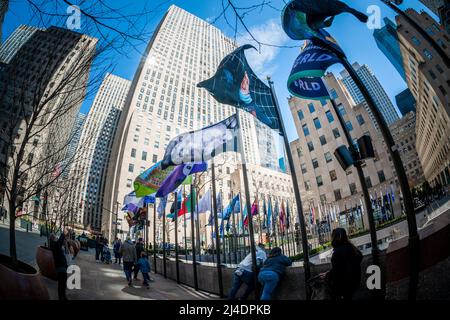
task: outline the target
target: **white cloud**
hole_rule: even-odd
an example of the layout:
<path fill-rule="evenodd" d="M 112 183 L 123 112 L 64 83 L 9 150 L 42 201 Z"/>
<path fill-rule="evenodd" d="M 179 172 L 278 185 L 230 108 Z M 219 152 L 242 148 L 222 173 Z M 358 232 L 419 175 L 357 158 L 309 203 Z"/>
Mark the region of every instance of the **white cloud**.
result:
<path fill-rule="evenodd" d="M 268 44 L 270 45 L 261 45 L 261 49 L 258 53 L 258 43 L 253 40 L 249 34 L 245 34 L 244 36 L 238 38 L 237 41 L 239 45 L 248 44 L 254 45 L 257 50 L 247 50 L 246 53 L 247 58 L 253 70 L 260 76 L 264 76 L 272 74 L 276 70 L 277 66 L 273 63 L 280 50 L 281 49 L 275 46 L 283 46 L 289 39 L 276 19 L 272 19 L 261 25 L 254 26 L 250 28 L 251 34 L 261 43 Z"/>

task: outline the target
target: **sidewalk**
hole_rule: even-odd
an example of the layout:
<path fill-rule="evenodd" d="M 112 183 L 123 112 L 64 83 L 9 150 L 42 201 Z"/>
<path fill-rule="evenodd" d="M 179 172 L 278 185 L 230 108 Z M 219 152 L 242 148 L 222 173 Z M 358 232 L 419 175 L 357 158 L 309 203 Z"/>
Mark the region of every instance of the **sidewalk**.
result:
<path fill-rule="evenodd" d="M 174 281 L 167 279 L 160 275 L 151 273 L 150 275 L 155 281 L 150 283 L 150 290 L 142 286 L 142 274 L 137 275 L 139 280 L 133 281 L 133 287 L 128 287 L 122 267 L 116 264 L 110 264 L 96 263 L 93 252 L 81 251 L 73 262 L 81 268 L 81 289 L 66 290 L 67 296 L 69 300 L 185 300 L 208 300 L 219 299 L 214 295 L 202 292 L 197 292 L 193 289 L 183 285 L 178 285 Z M 43 279 L 48 288 L 51 300 L 57 299 L 57 282 L 43 277 Z"/>

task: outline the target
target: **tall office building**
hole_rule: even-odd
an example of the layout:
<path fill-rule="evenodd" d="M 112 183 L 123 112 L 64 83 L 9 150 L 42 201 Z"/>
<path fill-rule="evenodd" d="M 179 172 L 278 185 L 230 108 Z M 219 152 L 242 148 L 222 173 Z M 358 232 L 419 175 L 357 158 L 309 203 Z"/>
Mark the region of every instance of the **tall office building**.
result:
<path fill-rule="evenodd" d="M 87 116 L 76 152 L 78 156 L 74 161 L 71 174 L 76 177 L 81 177 L 81 179 L 77 178 L 71 191 L 71 205 L 77 207 L 78 215 L 75 217 L 78 224 L 90 229 L 100 231 L 103 208 L 103 200 L 105 184 L 105 180 L 112 146 L 117 127 L 128 92 L 130 85 L 130 81 L 112 74 L 107 74 L 101 84 Z"/>
<path fill-rule="evenodd" d="M 401 55 L 395 23 L 386 17 L 384 18 L 385 26 L 379 29 L 375 29 L 373 35 L 376 43 L 378 47 L 395 68 L 403 79 L 406 80 L 405 75 L 403 68 L 402 56 Z"/>
<path fill-rule="evenodd" d="M 407 81 L 408 86 L 416 101 L 416 147 L 424 172 L 425 177 L 428 182 L 446 184 L 450 183 L 450 68 L 441 57 L 415 29 L 402 16 L 397 16 L 396 20 Z M 412 9 L 408 9 L 406 13 L 424 29 L 429 31 L 430 36 L 440 45 L 445 53 L 450 57 L 450 39 L 447 33 L 425 12 L 419 13 Z"/>
<path fill-rule="evenodd" d="M 394 106 L 390 100 L 384 89 L 376 77 L 366 64 L 361 66 L 356 61 L 352 66 L 361 79 L 374 101 L 376 106 L 383 116 L 388 125 L 399 119 L 399 117 Z M 340 74 L 343 82 L 354 101 L 357 104 L 365 102 L 362 94 L 346 70 L 343 70 Z M 374 118 L 370 110 L 367 108 L 370 117 L 373 121 Z"/>
<path fill-rule="evenodd" d="M 420 0 L 425 6 L 429 8 L 432 12 L 438 16 L 440 20 L 440 25 L 441 23 L 448 33 L 450 33 L 450 2 L 447 0 Z"/>
<path fill-rule="evenodd" d="M 10 62 L 14 56 L 25 43 L 32 37 L 35 32 L 39 30 L 43 30 L 36 27 L 24 25 L 20 25 L 7 39 L 0 47 L 0 62 L 3 63 L 10 63 Z"/>
<path fill-rule="evenodd" d="M 339 224 L 345 227 L 349 225 L 347 220 L 349 209 L 363 206 L 362 191 L 356 170 L 352 165 L 345 172 L 333 154 L 340 145 L 347 145 L 342 129 L 332 106 L 328 101 L 308 100 L 290 97 L 289 104 L 299 138 L 291 143 L 291 148 L 298 178 L 304 212 L 307 216 L 314 207 L 315 220 L 325 219 L 323 208 L 336 207 L 341 213 Z M 375 151 L 375 157 L 365 160 L 362 166 L 369 192 L 373 199 L 377 199 L 391 189 L 391 183 L 396 191 L 395 181 L 388 155 L 379 133 L 370 120 L 363 103 L 354 106 L 347 91 L 340 81 L 331 73 L 327 73 L 324 78 L 330 93 L 333 97 L 351 135 L 354 141 L 364 135 L 370 135 Z M 367 215 L 364 215 L 364 225 L 368 226 Z M 380 216 L 380 212 L 376 211 L 375 216 L 377 220 Z M 399 215 L 401 211 L 396 209 L 395 214 Z"/>
<path fill-rule="evenodd" d="M 407 114 L 412 111 L 415 113 L 416 111 L 416 102 L 410 90 L 407 88 L 395 96 L 396 103 L 398 108 L 403 116 Z"/>
<path fill-rule="evenodd" d="M 22 143 L 25 136 L 32 137 L 26 144 L 23 152 L 23 172 L 27 172 L 21 181 L 22 186 L 30 192 L 37 192 L 38 198 L 44 184 L 52 178 L 51 175 L 57 173 L 59 166 L 64 160 L 73 126 L 86 93 L 89 74 L 95 50 L 97 39 L 82 34 L 58 27 L 50 27 L 48 30 L 36 30 L 30 39 L 24 43 L 6 66 L 1 75 L 0 86 L 0 138 L 0 168 L 10 168 L 11 154 L 16 154 L 16 148 Z M 34 125 L 30 126 L 30 119 L 34 119 Z M 1 170 L 0 174 L 7 174 L 7 170 Z M 27 116 L 28 121 L 24 120 L 23 115 Z"/>
<path fill-rule="evenodd" d="M 5 16 L 9 6 L 9 1 L 5 1 L 4 0 L 0 1 L 0 49 L 2 45 L 2 36 L 3 24 Z"/>
<path fill-rule="evenodd" d="M 218 29 L 205 21 L 176 6 L 172 5 L 165 14 L 151 40 L 141 61 L 132 83 L 115 138 L 105 192 L 105 208 L 114 213 L 118 202 L 122 203 L 125 195 L 133 190 L 133 181 L 139 174 L 162 158 L 167 145 L 172 138 L 184 132 L 201 128 L 220 121 L 234 114 L 234 107 L 218 103 L 206 90 L 196 87 L 197 83 L 212 76 L 224 56 L 234 50 L 238 46 Z M 260 135 L 253 116 L 245 112 L 241 112 L 241 122 L 243 133 L 243 149 L 248 163 L 261 164 L 258 139 Z M 112 215 L 104 215 L 102 231 L 111 237 Z M 219 180 L 218 186 L 225 194 L 229 193 L 224 189 L 229 188 L 231 180 Z M 233 161 L 224 161 L 224 170 L 229 174 L 233 169 Z M 123 231 L 128 232 L 128 225 L 122 225 Z M 265 154 L 263 162 L 269 162 Z M 123 218 L 123 212 L 119 212 L 119 218 Z"/>
<path fill-rule="evenodd" d="M 63 173 L 63 177 L 66 178 L 68 177 L 71 164 L 76 156 L 76 150 L 78 146 L 83 128 L 86 119 L 86 115 L 80 112 L 76 117 L 72 131 L 70 135 L 70 141 L 67 148 L 65 159 L 63 167 L 68 167 Z"/>

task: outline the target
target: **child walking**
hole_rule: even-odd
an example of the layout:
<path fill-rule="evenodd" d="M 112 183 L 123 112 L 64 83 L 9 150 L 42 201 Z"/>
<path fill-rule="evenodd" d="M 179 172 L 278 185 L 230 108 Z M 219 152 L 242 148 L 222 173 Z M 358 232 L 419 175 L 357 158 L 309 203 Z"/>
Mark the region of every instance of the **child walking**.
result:
<path fill-rule="evenodd" d="M 146 255 L 144 251 L 142 253 L 141 251 L 141 256 L 138 261 L 137 264 L 139 267 L 139 268 L 142 273 L 144 281 L 143 280 L 143 284 L 148 290 L 149 288 L 149 283 L 150 279 L 149 275 L 150 269 L 150 264 Z"/>

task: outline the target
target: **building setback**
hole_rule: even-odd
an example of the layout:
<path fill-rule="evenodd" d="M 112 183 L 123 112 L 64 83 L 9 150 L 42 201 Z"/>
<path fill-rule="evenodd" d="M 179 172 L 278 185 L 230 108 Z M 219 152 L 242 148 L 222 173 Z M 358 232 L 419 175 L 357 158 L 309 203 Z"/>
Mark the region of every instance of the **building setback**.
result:
<path fill-rule="evenodd" d="M 399 119 L 399 117 L 394 106 L 390 100 L 384 89 L 376 77 L 366 64 L 361 66 L 356 62 L 352 64 L 352 65 L 358 75 L 361 79 L 375 103 L 375 105 L 381 113 L 388 125 Z M 342 78 L 342 81 L 356 104 L 366 102 L 362 95 L 362 94 L 346 70 L 342 70 L 340 74 Z M 369 115 L 373 122 L 376 123 L 371 111 L 367 108 Z M 378 128 L 377 123 L 376 126 Z"/>
<path fill-rule="evenodd" d="M 362 192 L 356 170 L 352 165 L 345 172 L 334 156 L 334 152 L 340 145 L 346 145 L 345 136 L 330 102 L 301 99 L 291 96 L 289 103 L 299 138 L 291 143 L 291 148 L 296 167 L 303 207 L 306 217 L 314 207 L 316 221 L 324 220 L 323 207 L 336 207 L 342 213 L 349 209 L 363 204 Z M 343 85 L 332 73 L 328 73 L 324 78 L 331 96 L 335 101 L 354 141 L 364 135 L 370 135 L 375 151 L 375 158 L 364 160 L 363 169 L 370 195 L 374 199 L 381 198 L 381 194 L 385 195 L 388 190 L 394 189 L 397 196 L 397 188 L 388 155 L 379 132 L 375 129 L 363 104 L 353 105 L 349 94 Z M 365 227 L 368 227 L 367 214 L 364 218 Z M 396 209 L 395 215 L 400 215 L 400 210 Z M 340 221 L 341 225 L 345 226 L 347 221 Z M 322 210 L 318 209 L 320 204 Z M 322 216 L 318 213 L 322 212 Z"/>
<path fill-rule="evenodd" d="M 450 69 L 439 55 L 403 17 L 397 16 L 396 18 L 401 49 L 408 87 L 416 100 L 416 147 L 423 169 L 426 180 L 432 184 L 438 183 L 445 184 L 450 183 Z M 450 40 L 448 34 L 425 12 L 419 13 L 412 9 L 407 9 L 407 14 L 426 30 L 437 44 L 441 46 L 445 53 L 450 57 Z"/>
<path fill-rule="evenodd" d="M 16 28 L 7 39 L 0 47 L 0 63 L 10 63 L 14 56 L 19 50 L 33 35 L 37 30 L 43 30 L 36 27 L 24 25 L 20 25 L 17 29 Z"/>
<path fill-rule="evenodd" d="M 87 117 L 76 152 L 80 157 L 73 162 L 72 175 L 83 177 L 77 180 L 72 190 L 71 201 L 73 206 L 77 206 L 79 214 L 76 218 L 76 222 L 85 228 L 100 231 L 103 209 L 105 181 L 112 145 L 117 127 L 130 86 L 130 81 L 108 73 L 100 86 Z"/>
<path fill-rule="evenodd" d="M 238 47 L 216 27 L 176 6 L 172 5 L 165 14 L 151 40 L 134 77 L 118 128 L 113 147 L 105 191 L 105 199 L 109 199 L 104 205 L 110 211 L 115 212 L 117 203 L 122 203 L 125 195 L 133 191 L 133 180 L 144 170 L 162 159 L 167 145 L 171 139 L 180 134 L 191 130 L 195 130 L 220 121 L 235 113 L 234 107 L 218 103 L 206 90 L 196 87 L 197 83 L 212 76 L 224 56 Z M 267 128 L 256 126 L 254 117 L 246 112 L 240 112 L 243 135 L 243 148 L 247 162 L 260 165 L 276 163 L 275 148 L 267 148 L 268 145 L 276 145 L 268 140 Z M 220 157 L 215 158 L 218 163 L 225 163 L 224 171 L 231 172 L 235 169 L 236 157 L 235 153 L 228 153 L 232 159 L 224 160 Z M 104 216 L 102 230 L 110 238 L 113 215 Z M 261 135 L 265 152 L 261 157 L 259 140 Z M 231 181 L 227 179 L 218 181 L 228 189 Z M 129 232 L 128 224 L 122 226 L 122 232 Z M 274 152 L 273 156 L 274 160 L 270 160 L 270 151 Z M 123 218 L 125 212 L 119 212 L 119 218 Z M 142 152 L 146 152 L 145 160 Z M 224 194 L 230 193 L 224 190 Z"/>
<path fill-rule="evenodd" d="M 410 90 L 407 88 L 395 96 L 396 103 L 398 108 L 403 116 L 407 115 L 411 111 L 415 113 L 416 109 L 416 102 L 413 95 L 412 95 Z"/>

